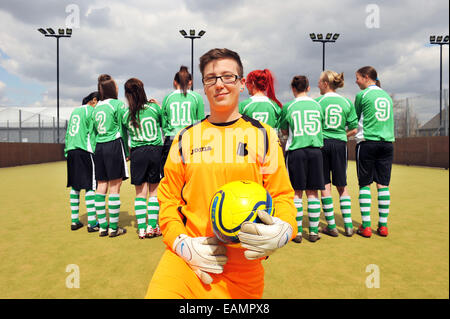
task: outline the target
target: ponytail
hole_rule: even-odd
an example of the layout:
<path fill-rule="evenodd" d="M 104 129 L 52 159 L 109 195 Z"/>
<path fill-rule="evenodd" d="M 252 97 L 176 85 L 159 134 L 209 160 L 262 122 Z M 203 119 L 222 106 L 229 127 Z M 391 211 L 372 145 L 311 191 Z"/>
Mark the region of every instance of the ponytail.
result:
<path fill-rule="evenodd" d="M 116 85 L 113 79 L 110 75 L 106 74 L 101 74 L 98 78 L 98 91 L 100 96 L 100 100 L 113 99 L 117 99 L 117 90 Z"/>
<path fill-rule="evenodd" d="M 130 119 L 133 127 L 139 128 L 139 112 L 144 109 L 144 106 L 147 102 L 147 97 L 144 88 L 144 84 L 139 79 L 135 78 L 130 78 L 124 85 L 125 92 L 125 96 L 128 102 L 129 108 Z"/>
<path fill-rule="evenodd" d="M 281 109 L 282 105 L 281 102 L 276 98 L 274 86 L 274 77 L 272 73 L 268 68 L 263 70 L 255 70 L 249 73 L 246 80 L 247 82 L 252 84 L 257 90 L 266 93 L 267 97 L 276 102 Z"/>
<path fill-rule="evenodd" d="M 189 88 L 189 83 L 192 79 L 192 77 L 188 70 L 189 69 L 185 66 L 181 66 L 179 71 L 175 74 L 174 80 L 180 87 L 185 97 L 187 95 L 187 91 Z"/>

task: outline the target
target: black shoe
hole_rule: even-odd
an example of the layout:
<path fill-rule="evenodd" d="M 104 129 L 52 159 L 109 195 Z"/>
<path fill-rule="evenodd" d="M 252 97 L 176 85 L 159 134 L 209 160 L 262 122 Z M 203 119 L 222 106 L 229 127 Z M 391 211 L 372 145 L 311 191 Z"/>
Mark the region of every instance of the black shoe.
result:
<path fill-rule="evenodd" d="M 308 238 L 310 242 L 315 242 L 321 238 L 320 236 L 321 235 L 317 233 L 317 234 L 313 232 L 310 232 Z"/>
<path fill-rule="evenodd" d="M 346 227 L 345 230 L 345 236 L 350 237 L 352 237 L 354 233 L 354 231 L 352 227 Z"/>
<path fill-rule="evenodd" d="M 118 236 L 126 233 L 126 229 L 118 227 L 119 228 L 115 229 L 110 228 L 109 231 L 109 237 L 116 237 Z"/>
<path fill-rule="evenodd" d="M 302 241 L 302 233 L 298 233 L 294 239 L 291 240 L 296 243 L 301 243 Z"/>
<path fill-rule="evenodd" d="M 79 221 L 76 223 L 72 223 L 71 226 L 71 230 L 73 231 L 77 230 L 82 227 L 85 226 L 80 222 Z"/>
<path fill-rule="evenodd" d="M 108 227 L 105 229 L 100 227 L 99 230 L 99 237 L 103 237 L 108 236 Z"/>
<path fill-rule="evenodd" d="M 88 225 L 87 230 L 89 232 L 98 232 L 100 228 L 98 221 L 94 226 Z"/>
<path fill-rule="evenodd" d="M 338 237 L 339 235 L 338 230 L 336 228 L 330 229 L 328 226 L 322 229 L 322 233 L 323 233 L 330 236 L 334 237 Z"/>

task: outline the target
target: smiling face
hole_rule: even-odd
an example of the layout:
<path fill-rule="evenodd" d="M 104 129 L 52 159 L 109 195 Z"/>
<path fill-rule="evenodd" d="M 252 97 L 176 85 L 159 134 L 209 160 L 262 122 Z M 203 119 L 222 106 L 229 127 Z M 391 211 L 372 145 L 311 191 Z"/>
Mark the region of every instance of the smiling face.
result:
<path fill-rule="evenodd" d="M 245 86 L 245 78 L 238 79 L 232 83 L 226 84 L 220 79 L 218 78 L 215 84 L 209 85 L 204 85 L 204 91 L 208 99 L 210 105 L 211 115 L 212 119 L 218 116 L 222 119 L 233 120 L 236 115 L 239 115 L 238 109 L 239 95 L 243 90 Z M 224 58 L 211 61 L 205 67 L 203 73 L 203 78 L 214 77 L 226 75 L 238 75 L 238 65 L 235 60 L 228 58 Z"/>
<path fill-rule="evenodd" d="M 361 90 L 367 89 L 369 80 L 367 75 L 365 76 L 363 76 L 357 72 L 355 73 L 356 77 L 356 81 L 355 82 Z"/>

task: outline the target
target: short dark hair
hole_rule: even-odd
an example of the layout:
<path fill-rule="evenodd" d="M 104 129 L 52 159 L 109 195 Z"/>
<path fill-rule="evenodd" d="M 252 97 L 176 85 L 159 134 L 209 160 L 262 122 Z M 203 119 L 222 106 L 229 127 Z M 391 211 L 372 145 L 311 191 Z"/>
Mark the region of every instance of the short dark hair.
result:
<path fill-rule="evenodd" d="M 370 66 L 366 66 L 362 67 L 355 72 L 359 73 L 363 77 L 367 75 L 371 80 L 375 81 L 377 86 L 380 87 L 381 87 L 380 81 L 379 81 L 376 69 L 374 67 Z"/>
<path fill-rule="evenodd" d="M 106 74 L 101 74 L 98 78 L 98 91 L 100 95 L 100 100 L 105 100 L 110 98 L 115 99 L 117 99 L 117 92 L 116 85 L 113 79 L 110 75 Z"/>
<path fill-rule="evenodd" d="M 204 54 L 200 57 L 200 64 L 199 66 L 202 77 L 206 65 L 212 61 L 220 59 L 224 59 L 228 58 L 234 60 L 238 65 L 238 75 L 239 77 L 243 77 L 243 66 L 239 54 L 231 50 L 225 48 L 219 49 L 220 48 L 216 48 L 210 50 Z"/>
<path fill-rule="evenodd" d="M 309 86 L 309 81 L 307 77 L 303 75 L 297 75 L 292 79 L 291 86 L 293 88 L 299 93 L 305 92 L 306 90 Z"/>
<path fill-rule="evenodd" d="M 98 91 L 96 91 L 89 94 L 89 95 L 84 98 L 83 97 L 82 104 L 83 105 L 89 104 L 87 103 L 89 102 L 95 98 L 98 100 L 100 100 L 100 96 Z"/>

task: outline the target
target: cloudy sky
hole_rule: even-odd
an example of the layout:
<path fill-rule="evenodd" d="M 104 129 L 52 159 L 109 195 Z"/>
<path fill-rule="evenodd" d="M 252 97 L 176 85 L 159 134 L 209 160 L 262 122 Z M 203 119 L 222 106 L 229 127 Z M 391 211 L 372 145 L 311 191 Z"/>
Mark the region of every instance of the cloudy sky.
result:
<path fill-rule="evenodd" d="M 284 103 L 293 98 L 289 85 L 293 75 L 303 74 L 310 78 L 312 97 L 318 96 L 317 81 L 322 69 L 322 44 L 310 41 L 309 32 L 323 33 L 332 32 L 341 33 L 336 43 L 326 45 L 326 68 L 345 73 L 346 84 L 339 92 L 352 100 L 359 89 L 354 82 L 354 73 L 360 66 L 371 65 L 377 69 L 383 87 L 397 98 L 433 94 L 439 91 L 439 46 L 429 45 L 430 34 L 445 35 L 449 33 L 449 4 L 447 0 L 362 1 L 358 0 L 318 1 L 283 0 L 231 0 L 225 1 L 203 0 L 139 0 L 117 1 L 91 0 L 72 1 L 52 0 L 1 0 L 0 5 L 0 106 L 56 106 L 56 39 L 45 37 L 36 30 L 41 27 L 73 27 L 73 38 L 60 40 L 60 105 L 72 107 L 79 104 L 82 98 L 95 89 L 98 75 L 104 72 L 112 75 L 119 84 L 119 96 L 123 98 L 123 84 L 130 77 L 140 78 L 144 82 L 148 96 L 162 101 L 163 97 L 172 90 L 172 80 L 181 65 L 191 66 L 191 42 L 180 35 L 179 30 L 205 30 L 206 34 L 194 43 L 194 89 L 203 95 L 198 66 L 198 57 L 211 48 L 224 47 L 237 51 L 243 61 L 245 74 L 255 69 L 269 68 L 275 75 L 277 96 Z M 444 74 L 444 87 L 448 88 L 449 52 L 448 46 L 443 47 Z M 241 98 L 249 96 L 246 91 Z"/>

